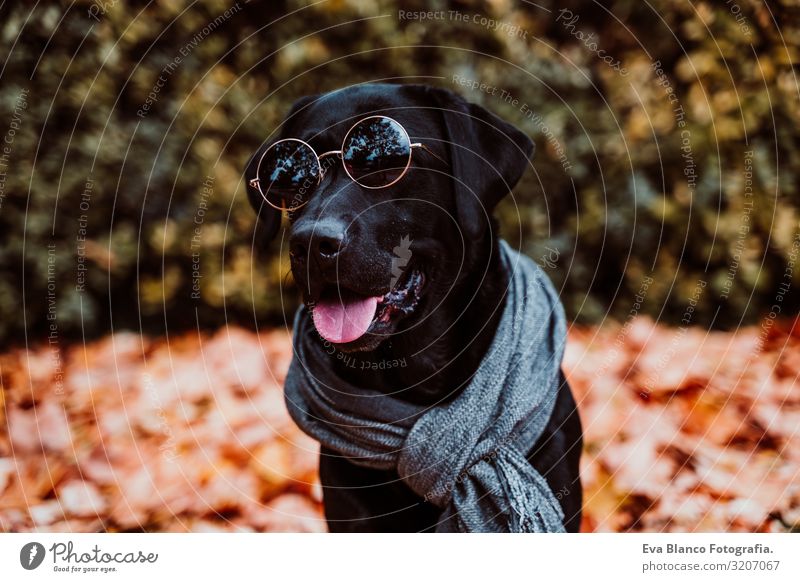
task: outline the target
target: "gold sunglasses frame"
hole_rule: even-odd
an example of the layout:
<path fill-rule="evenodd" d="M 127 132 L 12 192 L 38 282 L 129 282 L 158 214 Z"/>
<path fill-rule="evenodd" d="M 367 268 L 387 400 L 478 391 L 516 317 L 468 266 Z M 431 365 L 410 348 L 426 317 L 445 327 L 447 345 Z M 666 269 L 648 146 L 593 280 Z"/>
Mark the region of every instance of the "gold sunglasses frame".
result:
<path fill-rule="evenodd" d="M 374 190 L 386 188 L 395 184 L 405 176 L 411 165 L 414 149 L 422 149 L 432 155 L 445 164 L 448 163 L 426 145 L 419 142 L 412 142 L 408 133 L 404 126 L 391 117 L 380 115 L 373 115 L 361 119 L 354 123 L 347 132 L 342 142 L 342 149 L 328 151 L 318 155 L 312 146 L 303 140 L 296 138 L 284 138 L 273 143 L 264 151 L 259 159 L 256 169 L 256 177 L 248 181 L 249 185 L 257 190 L 267 204 L 280 211 L 293 211 L 301 208 L 308 203 L 308 199 L 301 204 L 289 207 L 275 205 L 268 199 L 266 194 L 261 190 L 259 175 L 262 162 L 270 150 L 279 144 L 292 141 L 301 143 L 309 148 L 316 158 L 318 167 L 318 178 L 313 187 L 317 188 L 324 178 L 325 170 L 321 161 L 330 156 L 335 156 L 342 160 L 344 148 L 353 130 L 360 124 L 371 119 L 385 119 L 395 124 L 401 129 L 406 140 L 409 144 L 409 152 L 405 167 L 399 176 L 389 183 L 378 186 L 367 186 L 358 181 L 349 171 L 346 163 L 342 165 L 349 178 L 361 187 Z"/>

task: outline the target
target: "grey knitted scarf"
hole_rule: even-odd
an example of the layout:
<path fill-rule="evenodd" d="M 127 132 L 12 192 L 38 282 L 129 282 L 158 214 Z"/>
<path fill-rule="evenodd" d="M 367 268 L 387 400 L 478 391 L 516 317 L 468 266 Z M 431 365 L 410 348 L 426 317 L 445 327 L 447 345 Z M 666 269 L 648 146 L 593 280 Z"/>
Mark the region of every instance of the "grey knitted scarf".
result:
<path fill-rule="evenodd" d="M 333 371 L 329 356 L 314 332 L 307 310 L 302 306 L 295 317 L 294 355 L 285 384 L 285 397 L 290 414 L 303 431 L 357 464 L 383 470 L 393 469 L 416 494 L 443 509 L 437 532 L 563 532 L 563 510 L 544 478 L 535 470 L 525 457 L 546 427 L 555 403 L 566 333 L 565 316 L 556 292 L 546 275 L 532 260 L 518 253 L 501 240 L 499 249 L 510 280 L 503 314 L 491 347 L 467 387 L 449 403 L 425 408 L 370 389 L 362 389 L 344 382 Z"/>

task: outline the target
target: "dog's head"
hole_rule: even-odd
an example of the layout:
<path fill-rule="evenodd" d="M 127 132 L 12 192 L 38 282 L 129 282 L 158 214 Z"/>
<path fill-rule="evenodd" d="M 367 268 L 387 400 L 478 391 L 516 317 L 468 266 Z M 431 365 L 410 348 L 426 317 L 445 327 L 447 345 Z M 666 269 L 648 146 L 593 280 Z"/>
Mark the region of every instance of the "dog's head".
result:
<path fill-rule="evenodd" d="M 471 104 L 450 91 L 419 85 L 367 84 L 297 100 L 284 122 L 277 139 L 296 138 L 310 144 L 317 153 L 339 150 L 348 131 L 356 122 L 369 116 L 382 115 L 396 120 L 407 132 L 411 141 L 425 146 L 413 150 L 408 171 L 396 182 L 383 188 L 367 188 L 356 183 L 342 167 L 342 159 L 332 156 L 324 159 L 324 176 L 300 209 L 289 212 L 289 244 L 292 272 L 321 336 L 345 351 L 374 351 L 389 335 L 413 332 L 443 302 L 459 293 L 459 283 L 474 266 L 474 258 L 493 236 L 492 210 L 522 176 L 534 148 L 528 136 L 479 106 Z M 259 162 L 272 141 L 259 148 L 245 169 L 248 196 L 270 238 L 276 235 L 280 227 L 281 212 L 267 204 L 254 180 Z"/>

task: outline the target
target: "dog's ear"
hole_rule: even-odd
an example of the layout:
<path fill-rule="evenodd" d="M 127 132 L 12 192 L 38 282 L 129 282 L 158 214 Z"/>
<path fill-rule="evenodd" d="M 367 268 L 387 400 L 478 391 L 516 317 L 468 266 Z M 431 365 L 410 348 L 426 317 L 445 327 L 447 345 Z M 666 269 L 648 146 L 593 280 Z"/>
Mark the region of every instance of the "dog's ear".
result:
<path fill-rule="evenodd" d="M 473 240 L 479 239 L 485 232 L 495 207 L 505 195 L 509 193 L 522 176 L 534 151 L 534 145 L 531 139 L 521 131 L 480 106 L 470 103 L 451 91 L 439 88 L 428 87 L 429 92 L 435 104 L 442 112 L 449 145 L 458 220 L 466 236 Z"/>
<path fill-rule="evenodd" d="M 258 238 L 266 243 L 272 241 L 280 228 L 282 217 L 282 213 L 265 202 L 259 190 L 250 184 L 250 180 L 257 177 L 256 172 L 260 158 L 266 149 L 275 141 L 291 136 L 291 129 L 295 116 L 311 103 L 319 97 L 317 95 L 303 96 L 295 102 L 283 122 L 278 136 L 275 140 L 262 144 L 246 164 L 244 174 L 246 189 L 249 201 L 259 219 Z"/>

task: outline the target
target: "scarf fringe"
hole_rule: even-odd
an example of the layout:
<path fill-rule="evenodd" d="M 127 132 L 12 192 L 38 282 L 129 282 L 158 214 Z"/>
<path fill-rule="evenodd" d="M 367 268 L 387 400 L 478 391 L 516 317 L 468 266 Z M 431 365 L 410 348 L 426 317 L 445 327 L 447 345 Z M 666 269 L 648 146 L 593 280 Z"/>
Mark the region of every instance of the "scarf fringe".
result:
<path fill-rule="evenodd" d="M 508 504 L 508 531 L 518 533 L 536 533 L 564 531 L 563 522 L 564 515 L 560 505 L 550 489 L 544 477 L 516 450 L 510 450 L 498 455 L 496 465 Z"/>

